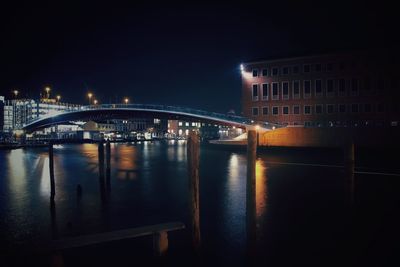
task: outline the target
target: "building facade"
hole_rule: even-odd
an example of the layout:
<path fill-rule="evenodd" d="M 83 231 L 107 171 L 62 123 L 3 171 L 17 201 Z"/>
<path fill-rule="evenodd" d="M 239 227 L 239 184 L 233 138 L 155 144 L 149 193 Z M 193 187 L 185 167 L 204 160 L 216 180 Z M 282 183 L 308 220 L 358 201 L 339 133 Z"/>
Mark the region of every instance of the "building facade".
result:
<path fill-rule="evenodd" d="M 399 95 L 400 84 L 397 72 L 399 65 L 397 60 L 386 53 L 356 52 L 358 53 L 349 53 L 280 59 L 246 63 L 241 65 L 242 83 L 242 107 L 243 115 L 258 121 L 265 121 L 287 125 L 314 127 L 368 127 L 397 126 L 399 121 L 399 108 L 396 102 Z"/>

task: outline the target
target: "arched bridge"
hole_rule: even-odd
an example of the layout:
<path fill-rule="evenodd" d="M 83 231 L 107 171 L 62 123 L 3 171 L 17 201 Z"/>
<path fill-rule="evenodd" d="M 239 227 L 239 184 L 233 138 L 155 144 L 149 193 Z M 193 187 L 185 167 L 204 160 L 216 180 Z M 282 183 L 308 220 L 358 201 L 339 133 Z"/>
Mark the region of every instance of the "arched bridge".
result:
<path fill-rule="evenodd" d="M 60 124 L 69 124 L 74 121 L 95 120 L 120 119 L 145 118 L 154 118 L 174 120 L 185 120 L 210 123 L 222 125 L 233 126 L 244 128 L 254 127 L 257 125 L 264 130 L 270 130 L 281 126 L 266 122 L 256 122 L 247 118 L 239 116 L 205 111 L 188 108 L 160 105 L 136 104 L 103 104 L 101 105 L 81 106 L 79 109 L 70 111 L 62 111 L 47 115 L 43 117 L 34 120 L 24 125 L 23 130 L 30 132 L 44 128 Z"/>

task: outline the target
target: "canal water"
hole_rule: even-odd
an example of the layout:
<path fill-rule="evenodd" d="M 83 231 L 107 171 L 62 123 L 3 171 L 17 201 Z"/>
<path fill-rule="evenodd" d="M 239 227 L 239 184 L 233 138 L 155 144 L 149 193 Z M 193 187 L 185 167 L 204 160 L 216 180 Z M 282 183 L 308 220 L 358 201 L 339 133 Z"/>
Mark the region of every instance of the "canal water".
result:
<path fill-rule="evenodd" d="M 250 255 L 252 262 L 277 266 L 313 265 L 318 266 L 383 266 L 397 260 L 396 239 L 400 238 L 398 212 L 400 185 L 399 168 L 394 161 L 384 159 L 382 152 L 363 152 L 356 159 L 356 170 L 363 172 L 354 174 L 354 187 L 350 186 L 349 176 L 341 166 L 343 162 L 342 152 L 333 150 L 289 150 L 267 149 L 258 152 L 256 164 L 256 238 L 254 251 L 249 253 L 246 231 L 246 151 L 228 149 L 212 146 L 202 146 L 200 157 L 200 219 L 202 254 L 208 266 L 210 262 L 225 265 L 247 265 Z M 54 160 L 56 185 L 55 208 L 51 214 L 49 205 L 50 187 L 48 153 L 47 148 L 35 148 L 0 151 L 0 240 L 4 248 L 0 254 L 8 262 L 18 262 L 20 248 L 38 247 L 54 239 L 97 233 L 174 221 L 180 221 L 190 227 L 189 198 L 189 187 L 187 171 L 186 142 L 182 140 L 119 144 L 111 144 L 111 187 L 105 199 L 101 197 L 98 173 L 98 152 L 96 144 L 58 145 L 54 146 Z M 190 259 L 190 232 L 186 229 L 170 233 L 170 257 Z M 151 245 L 145 237 L 136 242 L 133 246 L 143 246 L 151 252 Z M 76 191 L 78 183 L 82 189 L 82 196 L 78 197 Z"/>

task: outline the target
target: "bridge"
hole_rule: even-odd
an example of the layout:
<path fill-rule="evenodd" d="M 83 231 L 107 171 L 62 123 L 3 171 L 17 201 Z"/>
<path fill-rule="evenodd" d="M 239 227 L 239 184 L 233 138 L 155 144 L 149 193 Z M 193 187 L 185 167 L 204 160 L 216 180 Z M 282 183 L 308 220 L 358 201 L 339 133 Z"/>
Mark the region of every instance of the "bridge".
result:
<path fill-rule="evenodd" d="M 124 119 L 141 118 L 154 118 L 174 120 L 184 120 L 209 123 L 236 127 L 246 129 L 252 128 L 257 126 L 262 130 L 266 131 L 281 127 L 281 125 L 267 122 L 258 122 L 241 116 L 226 114 L 211 112 L 189 108 L 162 105 L 140 104 L 104 104 L 100 105 L 81 106 L 76 110 L 56 112 L 33 120 L 24 125 L 23 129 L 27 132 L 31 132 L 45 128 L 61 124 L 71 124 L 75 121 L 96 120 Z"/>

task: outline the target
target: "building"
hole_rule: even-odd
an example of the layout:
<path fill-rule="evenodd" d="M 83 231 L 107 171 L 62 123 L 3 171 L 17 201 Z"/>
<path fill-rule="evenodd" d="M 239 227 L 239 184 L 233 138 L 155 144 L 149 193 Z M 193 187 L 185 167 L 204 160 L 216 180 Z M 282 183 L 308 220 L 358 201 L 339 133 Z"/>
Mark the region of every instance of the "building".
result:
<path fill-rule="evenodd" d="M 397 126 L 399 122 L 399 105 L 396 103 L 400 92 L 398 75 L 399 63 L 394 55 L 383 51 L 365 52 L 360 52 L 277 59 L 245 63 L 241 65 L 242 83 L 242 107 L 243 115 L 258 121 L 266 121 L 285 125 L 315 127 L 368 127 Z"/>
<path fill-rule="evenodd" d="M 3 96 L 0 96 L 0 132 L 4 131 L 3 130 L 4 124 L 4 104 L 5 100 Z"/>
<path fill-rule="evenodd" d="M 235 137 L 243 133 L 242 129 L 237 128 L 228 126 L 223 126 L 210 123 L 202 122 L 189 121 L 173 120 L 168 120 L 168 137 L 173 138 L 187 138 L 190 131 L 198 131 L 202 139 L 207 139 L 205 140 L 214 139 L 227 139 Z"/>

